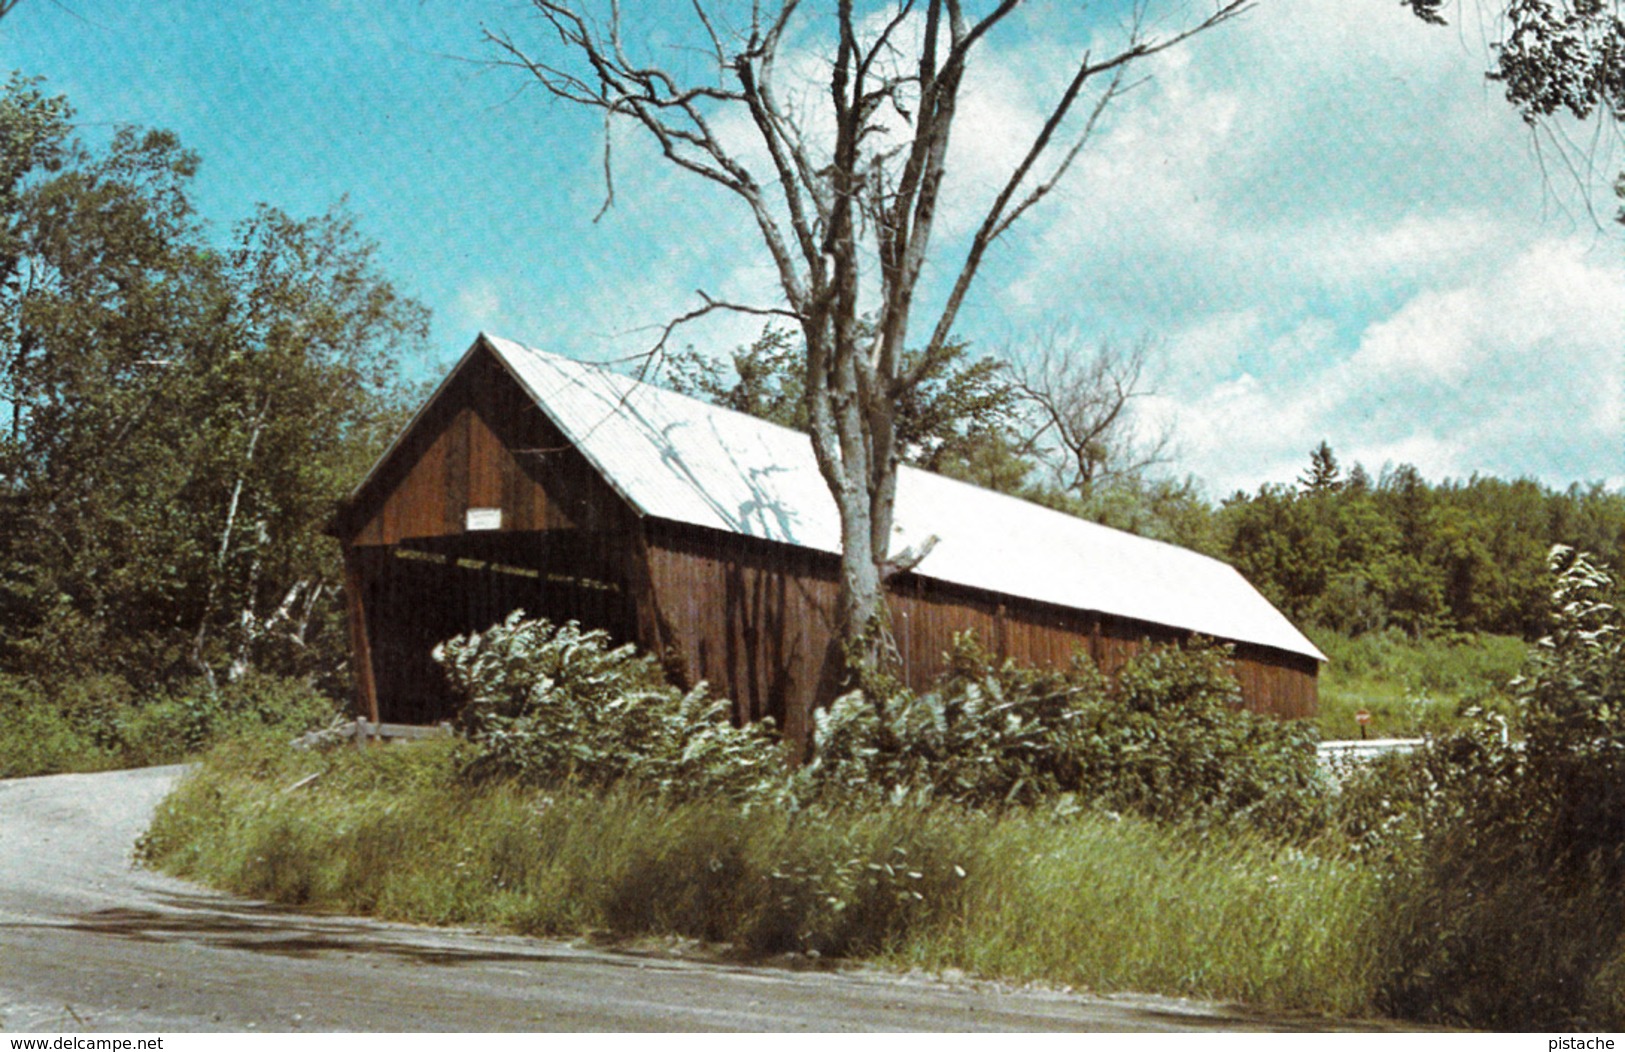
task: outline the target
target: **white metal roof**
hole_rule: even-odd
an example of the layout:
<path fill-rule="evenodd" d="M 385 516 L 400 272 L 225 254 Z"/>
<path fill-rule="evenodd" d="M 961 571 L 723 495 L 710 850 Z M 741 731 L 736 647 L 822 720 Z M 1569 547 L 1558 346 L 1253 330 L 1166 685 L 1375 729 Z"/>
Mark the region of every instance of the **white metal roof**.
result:
<path fill-rule="evenodd" d="M 840 550 L 838 514 L 806 435 L 594 367 L 482 333 L 482 340 L 499 356 L 540 407 L 636 510 L 648 516 L 834 553 Z M 1119 531 L 1008 496 L 906 466 L 899 473 L 893 553 L 935 535 L 939 542 L 914 571 L 922 576 L 1018 597 L 1172 626 L 1227 640 L 1259 644 L 1323 660 L 1325 656 L 1231 566 L 1196 552 Z"/>

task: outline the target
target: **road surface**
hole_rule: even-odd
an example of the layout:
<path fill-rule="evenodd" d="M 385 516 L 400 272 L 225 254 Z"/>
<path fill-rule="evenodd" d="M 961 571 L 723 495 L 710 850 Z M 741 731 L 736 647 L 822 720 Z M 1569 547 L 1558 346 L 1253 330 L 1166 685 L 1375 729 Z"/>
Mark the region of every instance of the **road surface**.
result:
<path fill-rule="evenodd" d="M 1219 1006 L 1157 998 L 1094 998 L 968 982 L 943 982 L 870 971 L 803 971 L 687 960 L 660 953 L 618 952 L 552 941 L 304 914 L 211 891 L 130 865 L 131 845 L 181 771 L 178 767 L 0 781 L 0 1027 L 11 1031 L 102 1032 L 285 1031 L 878 1030 L 1159 1031 L 1324 1029 L 1320 1020 L 1274 1021 Z"/>

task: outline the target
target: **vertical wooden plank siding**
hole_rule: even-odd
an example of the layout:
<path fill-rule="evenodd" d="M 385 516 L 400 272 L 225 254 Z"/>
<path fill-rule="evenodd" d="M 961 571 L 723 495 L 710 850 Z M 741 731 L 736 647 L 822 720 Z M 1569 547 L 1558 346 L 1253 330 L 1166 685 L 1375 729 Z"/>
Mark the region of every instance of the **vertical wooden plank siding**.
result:
<path fill-rule="evenodd" d="M 659 623 L 669 669 L 686 687 L 707 680 L 716 692 L 733 700 L 736 720 L 749 721 L 771 718 L 794 740 L 805 740 L 808 710 L 832 634 L 830 616 L 836 593 L 835 578 L 813 553 L 781 545 L 737 545 L 735 537 L 651 522 L 647 547 L 652 621 Z"/>
<path fill-rule="evenodd" d="M 355 694 L 354 698 L 356 714 L 365 716 L 375 722 L 379 721 L 379 704 L 373 668 L 372 651 L 368 634 L 364 583 L 354 551 L 346 545 L 343 555 L 348 629 L 351 646 L 351 661 Z"/>
<path fill-rule="evenodd" d="M 1000 641 L 1000 605 L 996 600 L 971 594 L 949 599 L 927 588 L 927 582 L 910 575 L 895 583 L 889 598 L 893 635 L 902 665 L 904 682 L 913 689 L 925 689 L 946 670 L 946 658 L 956 634 L 967 631 L 973 632 L 982 646 L 998 656 Z"/>
<path fill-rule="evenodd" d="M 833 556 L 670 524 L 649 524 L 650 599 L 685 686 L 703 679 L 735 702 L 738 720 L 773 717 L 794 740 L 803 741 L 810 726 L 809 712 L 832 631 L 828 612 L 834 608 L 838 562 Z M 906 684 L 924 690 L 943 672 L 955 634 L 971 631 L 993 655 L 1035 667 L 1065 667 L 1080 650 L 1111 677 L 1143 646 L 1184 642 L 1191 634 L 1184 630 L 991 595 L 910 576 L 896 581 L 889 599 L 892 633 Z M 1314 714 L 1317 665 L 1313 660 L 1265 648 L 1236 646 L 1234 668 L 1248 708 L 1289 718 Z"/>
<path fill-rule="evenodd" d="M 603 527 L 624 522 L 631 513 L 497 363 L 481 355 L 472 360 L 394 451 L 336 525 L 340 538 L 356 545 L 396 545 L 405 541 L 464 535 L 468 508 L 502 508 L 504 531 Z M 593 521 L 581 521 L 585 511 Z"/>
<path fill-rule="evenodd" d="M 421 417 L 334 525 L 345 546 L 359 714 L 375 719 L 422 723 L 454 715 L 456 705 L 429 653 L 437 643 L 453 635 L 482 630 L 513 610 L 608 630 L 619 640 L 635 637 L 638 597 L 630 591 L 637 519 L 495 360 L 484 354 L 470 361 Z M 500 529 L 469 531 L 466 516 L 470 508 L 500 509 Z"/>

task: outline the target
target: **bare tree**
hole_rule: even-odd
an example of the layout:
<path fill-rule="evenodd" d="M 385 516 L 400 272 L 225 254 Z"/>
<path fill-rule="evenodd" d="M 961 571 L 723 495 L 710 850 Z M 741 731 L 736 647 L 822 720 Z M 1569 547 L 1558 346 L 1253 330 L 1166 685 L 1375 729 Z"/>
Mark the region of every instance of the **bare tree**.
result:
<path fill-rule="evenodd" d="M 1103 340 L 1092 352 L 1084 350 L 1073 335 L 1053 328 L 1030 345 L 1008 352 L 1014 384 L 1028 421 L 1023 435 L 1024 451 L 1045 465 L 1059 489 L 1085 499 L 1100 484 L 1137 477 L 1172 458 L 1172 430 L 1167 426 L 1143 435 L 1134 411 L 1134 401 L 1154 393 L 1144 387 L 1151 341 L 1141 340 L 1127 349 Z"/>
<path fill-rule="evenodd" d="M 1195 0 L 1207 9 L 1157 34 L 1149 30 L 1148 0 L 1136 0 L 1121 43 L 1104 54 L 1079 43 L 1028 143 L 976 211 L 980 217 L 958 261 L 937 264 L 945 292 L 926 318 L 930 335 L 913 358 L 904 354 L 921 276 L 933 248 L 953 132 L 971 59 L 1023 4 L 1023 0 L 989 0 L 972 16 L 963 0 L 900 0 L 859 14 L 852 3 L 754 2 L 731 23 L 714 3 L 692 0 L 692 26 L 704 60 L 697 79 L 629 51 L 618 1 L 530 0 L 546 31 L 533 48 L 506 32 L 486 31 L 499 62 L 530 74 L 555 99 L 602 113 L 605 125 L 606 203 L 613 202 L 609 128 L 616 119 L 642 130 L 674 166 L 733 194 L 748 211 L 779 279 L 776 303 L 736 303 L 701 294 L 697 307 L 665 325 L 656 353 L 676 326 L 717 310 L 734 310 L 789 318 L 804 335 L 807 415 L 817 463 L 839 509 L 843 550 L 836 627 L 850 657 L 872 661 L 871 632 L 883 610 L 883 583 L 923 559 L 932 542 L 902 553 L 889 551 L 900 453 L 894 408 L 941 352 L 989 248 L 1064 177 L 1137 63 L 1238 16 L 1251 0 Z M 813 85 L 780 71 L 796 68 L 803 40 L 827 40 L 818 68 L 827 79 Z M 730 120 L 751 130 L 748 146 L 718 132 Z"/>

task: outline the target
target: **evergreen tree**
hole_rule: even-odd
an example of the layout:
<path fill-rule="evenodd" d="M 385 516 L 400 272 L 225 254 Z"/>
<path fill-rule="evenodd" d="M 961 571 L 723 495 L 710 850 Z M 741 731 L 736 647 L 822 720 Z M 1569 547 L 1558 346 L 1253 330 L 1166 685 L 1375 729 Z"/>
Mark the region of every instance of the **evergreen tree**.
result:
<path fill-rule="evenodd" d="M 1324 439 L 1311 453 L 1311 462 L 1307 472 L 1298 479 L 1299 487 L 1310 494 L 1317 494 L 1334 492 L 1342 487 L 1341 469 L 1329 444 Z"/>

